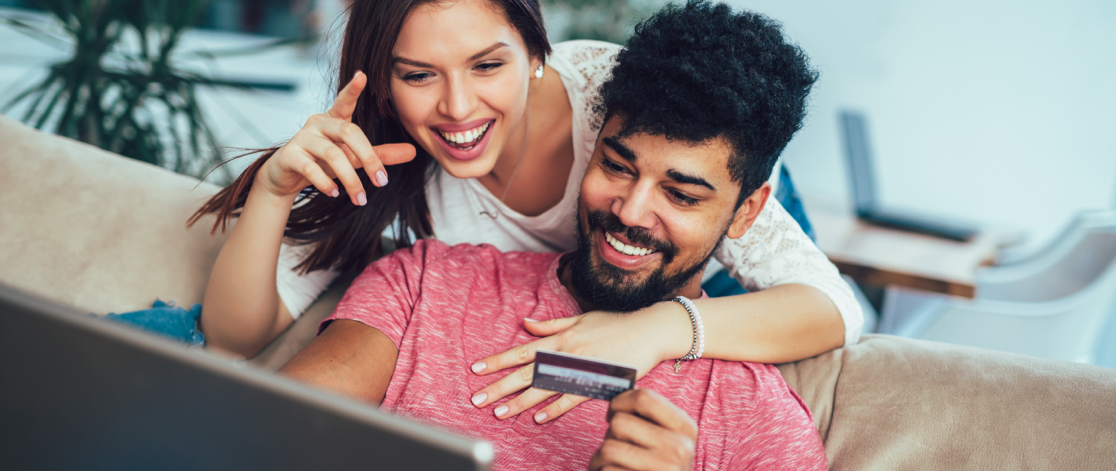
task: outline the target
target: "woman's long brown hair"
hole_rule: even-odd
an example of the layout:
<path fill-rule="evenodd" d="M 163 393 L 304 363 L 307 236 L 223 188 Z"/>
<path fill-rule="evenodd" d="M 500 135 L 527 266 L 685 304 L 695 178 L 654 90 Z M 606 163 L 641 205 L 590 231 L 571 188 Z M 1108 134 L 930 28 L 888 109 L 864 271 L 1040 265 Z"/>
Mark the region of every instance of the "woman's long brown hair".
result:
<path fill-rule="evenodd" d="M 289 242 L 302 245 L 313 244 L 315 249 L 297 267 L 303 272 L 333 268 L 340 271 L 361 270 L 381 252 L 381 234 L 394 223 L 394 240 L 397 248 L 412 245 L 411 236 L 426 238 L 434 235 L 424 187 L 436 167 L 436 161 L 405 131 L 396 114 L 389 89 L 394 45 L 408 14 L 416 7 L 435 0 L 355 0 L 349 9 L 349 20 L 344 32 L 336 89 L 340 91 L 357 72 L 363 70 L 369 78 L 368 85 L 357 101 L 352 119 L 364 132 L 372 145 L 407 142 L 415 146 L 418 154 L 411 162 L 385 167 L 391 184 L 382 188 L 373 186 L 364 168 L 356 170 L 368 198 L 366 206 L 353 206 L 343 186 L 337 185 L 341 194 L 335 198 L 324 195 L 312 185 L 299 194 L 283 234 Z M 226 230 L 230 219 L 239 216 L 258 171 L 279 148 L 258 150 L 262 154 L 231 184 L 220 191 L 198 209 L 186 223 L 189 227 L 207 214 L 217 215 L 210 234 Z M 494 4 L 501 7 L 510 23 L 520 33 L 532 57 L 545 58 L 551 51 L 537 0 L 492 0 Z"/>

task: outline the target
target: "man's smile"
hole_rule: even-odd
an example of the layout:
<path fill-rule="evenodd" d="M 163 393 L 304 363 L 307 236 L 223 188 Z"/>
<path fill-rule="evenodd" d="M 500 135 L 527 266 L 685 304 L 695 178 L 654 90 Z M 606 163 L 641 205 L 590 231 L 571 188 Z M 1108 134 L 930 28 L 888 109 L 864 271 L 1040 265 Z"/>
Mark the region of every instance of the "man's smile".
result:
<path fill-rule="evenodd" d="M 636 246 L 621 241 L 618 237 L 606 232 L 605 233 L 606 242 L 619 252 L 628 255 L 632 255 L 641 256 L 650 254 L 656 251 L 654 249 Z"/>
<path fill-rule="evenodd" d="M 657 250 L 632 244 L 623 235 L 611 233 L 602 229 L 597 237 L 598 253 L 603 262 L 625 271 L 637 270 L 644 267 L 648 267 L 662 260 L 663 253 Z"/>

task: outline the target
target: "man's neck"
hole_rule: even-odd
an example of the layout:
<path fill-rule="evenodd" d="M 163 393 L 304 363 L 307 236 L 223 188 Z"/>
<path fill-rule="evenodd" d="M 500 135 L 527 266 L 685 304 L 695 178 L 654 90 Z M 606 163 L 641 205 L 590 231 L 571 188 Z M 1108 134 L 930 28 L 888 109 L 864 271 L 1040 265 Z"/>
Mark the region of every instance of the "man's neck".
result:
<path fill-rule="evenodd" d="M 583 313 L 599 310 L 596 306 L 586 300 L 573 288 L 572 277 L 572 271 L 570 268 L 570 262 L 574 253 L 572 252 L 562 255 L 558 265 L 558 277 L 560 282 L 576 301 Z M 702 276 L 695 276 L 693 280 L 685 286 L 673 293 L 663 298 L 663 300 L 671 299 L 676 296 L 684 296 L 693 299 L 698 299 L 702 296 L 701 281 Z"/>

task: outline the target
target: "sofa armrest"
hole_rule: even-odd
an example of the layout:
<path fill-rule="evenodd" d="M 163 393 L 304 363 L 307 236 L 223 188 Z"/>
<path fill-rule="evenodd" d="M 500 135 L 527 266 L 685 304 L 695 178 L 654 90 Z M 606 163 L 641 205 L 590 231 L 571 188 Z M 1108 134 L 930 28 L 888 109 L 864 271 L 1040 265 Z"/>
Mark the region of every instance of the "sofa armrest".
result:
<path fill-rule="evenodd" d="M 224 235 L 209 236 L 210 217 L 187 231 L 185 221 L 200 204 L 218 190 L 215 186 L 157 167 L 116 155 L 83 143 L 36 130 L 0 115 L 0 233 L 0 283 L 93 313 L 122 312 L 150 307 L 156 298 L 186 306 L 202 301 L 209 273 L 225 239 Z"/>
<path fill-rule="evenodd" d="M 884 470 L 922 469 L 1043 470 L 1111 469 L 1116 460 L 1116 370 L 1095 366 L 1049 360 L 968 347 L 882 335 L 866 335 L 859 344 L 779 367 L 790 385 L 800 394 L 816 417 L 831 469 Z"/>

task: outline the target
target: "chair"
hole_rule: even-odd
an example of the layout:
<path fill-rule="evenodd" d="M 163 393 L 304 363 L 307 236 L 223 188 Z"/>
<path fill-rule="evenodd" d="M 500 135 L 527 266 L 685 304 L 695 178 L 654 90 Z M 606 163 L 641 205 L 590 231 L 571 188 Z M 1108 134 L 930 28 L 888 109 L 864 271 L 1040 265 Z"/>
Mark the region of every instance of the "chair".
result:
<path fill-rule="evenodd" d="M 1116 304 L 1116 211 L 1100 211 L 1079 214 L 1065 231 L 1042 252 L 1018 263 L 986 269 L 978 273 L 976 299 L 968 300 L 889 286 L 884 305 L 880 331 L 905 336 L 987 348 L 1061 360 L 1091 363 L 1102 331 Z"/>
<path fill-rule="evenodd" d="M 1079 212 L 1066 228 L 1046 246 L 1027 257 L 978 272 L 976 278 L 976 298 L 1012 301 L 1048 301 L 1068 296 L 1098 277 L 1116 255 L 1116 210 Z"/>

